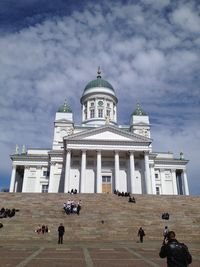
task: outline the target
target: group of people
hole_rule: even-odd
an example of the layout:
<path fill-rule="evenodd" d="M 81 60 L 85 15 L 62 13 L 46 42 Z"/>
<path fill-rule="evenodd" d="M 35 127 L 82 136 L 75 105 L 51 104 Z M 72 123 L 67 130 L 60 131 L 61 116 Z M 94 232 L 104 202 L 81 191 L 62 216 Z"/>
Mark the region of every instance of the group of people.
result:
<path fill-rule="evenodd" d="M 169 213 L 167 212 L 162 214 L 162 219 L 167 220 L 169 220 Z"/>
<path fill-rule="evenodd" d="M 0 218 L 4 218 L 11 217 L 15 216 L 16 210 L 15 208 L 11 209 L 7 209 L 6 207 L 6 210 L 3 206 L 0 211 Z"/>
<path fill-rule="evenodd" d="M 41 227 L 41 225 L 38 225 L 38 228 L 34 231 L 37 232 L 39 234 L 44 234 L 49 232 L 49 230 L 48 225 L 44 225 L 44 223 Z"/>
<path fill-rule="evenodd" d="M 134 197 L 129 196 L 129 201 L 128 202 L 132 203 L 136 203 L 135 197 L 133 196 Z"/>
<path fill-rule="evenodd" d="M 130 193 L 128 192 L 122 192 L 124 191 L 120 192 L 119 190 L 114 190 L 114 194 L 119 196 L 126 197 L 130 197 Z"/>
<path fill-rule="evenodd" d="M 70 198 L 68 201 L 63 204 L 63 208 L 65 212 L 67 215 L 74 214 L 74 213 L 78 215 L 80 214 L 81 206 L 81 200 L 77 201 L 79 202 L 77 203 L 76 204 L 74 200 L 70 200 Z"/>
<path fill-rule="evenodd" d="M 73 194 L 77 194 L 77 189 L 71 189 L 71 191 L 68 191 L 68 193 Z"/>

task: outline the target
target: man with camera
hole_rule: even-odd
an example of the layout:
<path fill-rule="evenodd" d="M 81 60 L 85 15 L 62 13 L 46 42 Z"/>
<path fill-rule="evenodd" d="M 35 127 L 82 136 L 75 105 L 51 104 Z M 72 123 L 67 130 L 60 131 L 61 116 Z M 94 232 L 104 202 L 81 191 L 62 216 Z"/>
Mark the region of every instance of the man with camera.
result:
<path fill-rule="evenodd" d="M 162 258 L 163 258 L 167 257 L 167 266 L 170 267 L 187 267 L 192 261 L 192 257 L 188 250 L 187 246 L 183 243 L 178 242 L 175 238 L 175 232 L 173 231 L 169 231 L 167 237 L 164 239 L 163 244 L 160 250 L 159 256 Z"/>

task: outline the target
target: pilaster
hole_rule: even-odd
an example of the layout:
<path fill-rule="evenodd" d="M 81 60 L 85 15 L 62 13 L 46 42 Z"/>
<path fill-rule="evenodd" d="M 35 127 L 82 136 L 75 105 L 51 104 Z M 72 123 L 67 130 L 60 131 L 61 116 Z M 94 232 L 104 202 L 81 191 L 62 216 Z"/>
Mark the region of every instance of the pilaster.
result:
<path fill-rule="evenodd" d="M 173 187 L 173 191 L 174 195 L 178 195 L 177 183 L 176 176 L 176 170 L 172 170 L 172 177 Z"/>

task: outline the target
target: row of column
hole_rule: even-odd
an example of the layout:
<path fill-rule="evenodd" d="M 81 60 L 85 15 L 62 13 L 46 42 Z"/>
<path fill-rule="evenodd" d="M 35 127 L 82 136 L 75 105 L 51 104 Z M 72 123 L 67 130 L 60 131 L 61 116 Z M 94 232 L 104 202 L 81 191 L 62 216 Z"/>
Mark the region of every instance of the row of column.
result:
<path fill-rule="evenodd" d="M 132 150 L 130 153 L 129 162 L 130 178 L 128 182 L 129 182 L 129 186 L 131 193 L 137 193 L 136 190 L 135 164 L 134 156 L 134 152 Z M 102 181 L 101 170 L 102 166 L 101 161 L 101 150 L 97 151 L 97 163 L 96 170 L 97 168 L 96 183 L 96 192 L 101 194 L 102 190 Z M 71 150 L 67 150 L 66 158 L 65 171 L 65 173 L 64 192 L 68 192 L 70 190 L 69 185 L 70 177 L 71 155 Z M 81 164 L 81 171 L 80 188 L 80 192 L 85 192 L 85 187 L 84 189 L 86 174 L 86 151 L 82 149 Z M 145 154 L 145 177 L 146 191 L 147 195 L 152 193 L 152 188 L 150 176 L 149 163 L 149 158 L 147 154 Z M 120 170 L 119 159 L 119 152 L 115 150 L 115 157 L 114 155 L 115 162 L 114 166 L 115 170 L 115 189 L 118 190 L 120 189 L 119 184 L 120 184 L 119 180 L 120 180 L 119 174 Z"/>

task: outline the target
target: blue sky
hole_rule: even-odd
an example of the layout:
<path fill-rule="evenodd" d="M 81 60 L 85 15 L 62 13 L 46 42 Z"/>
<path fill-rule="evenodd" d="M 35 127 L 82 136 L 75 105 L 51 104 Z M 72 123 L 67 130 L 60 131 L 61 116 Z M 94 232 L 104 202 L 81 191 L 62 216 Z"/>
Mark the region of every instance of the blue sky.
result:
<path fill-rule="evenodd" d="M 27 0 L 1 0 L 0 5 L 0 142 L 0 188 L 8 187 L 11 173 L 11 161 L 9 157 L 15 150 L 15 145 L 38 148 L 50 148 L 52 144 L 53 132 L 53 124 L 56 111 L 66 97 L 74 113 L 75 123 L 80 123 L 81 118 L 80 99 L 85 85 L 96 76 L 97 67 L 101 65 L 103 78 L 109 81 L 114 87 L 119 100 L 118 107 L 118 123 L 123 124 L 129 124 L 130 116 L 139 100 L 144 110 L 149 114 L 152 127 L 153 151 L 172 151 L 178 158 L 180 151 L 184 152 L 185 158 L 190 160 L 188 167 L 188 179 L 191 194 L 200 194 L 200 185 L 198 172 L 200 144 L 200 50 L 200 2 L 193 0 L 172 0 L 105 1 Z"/>

